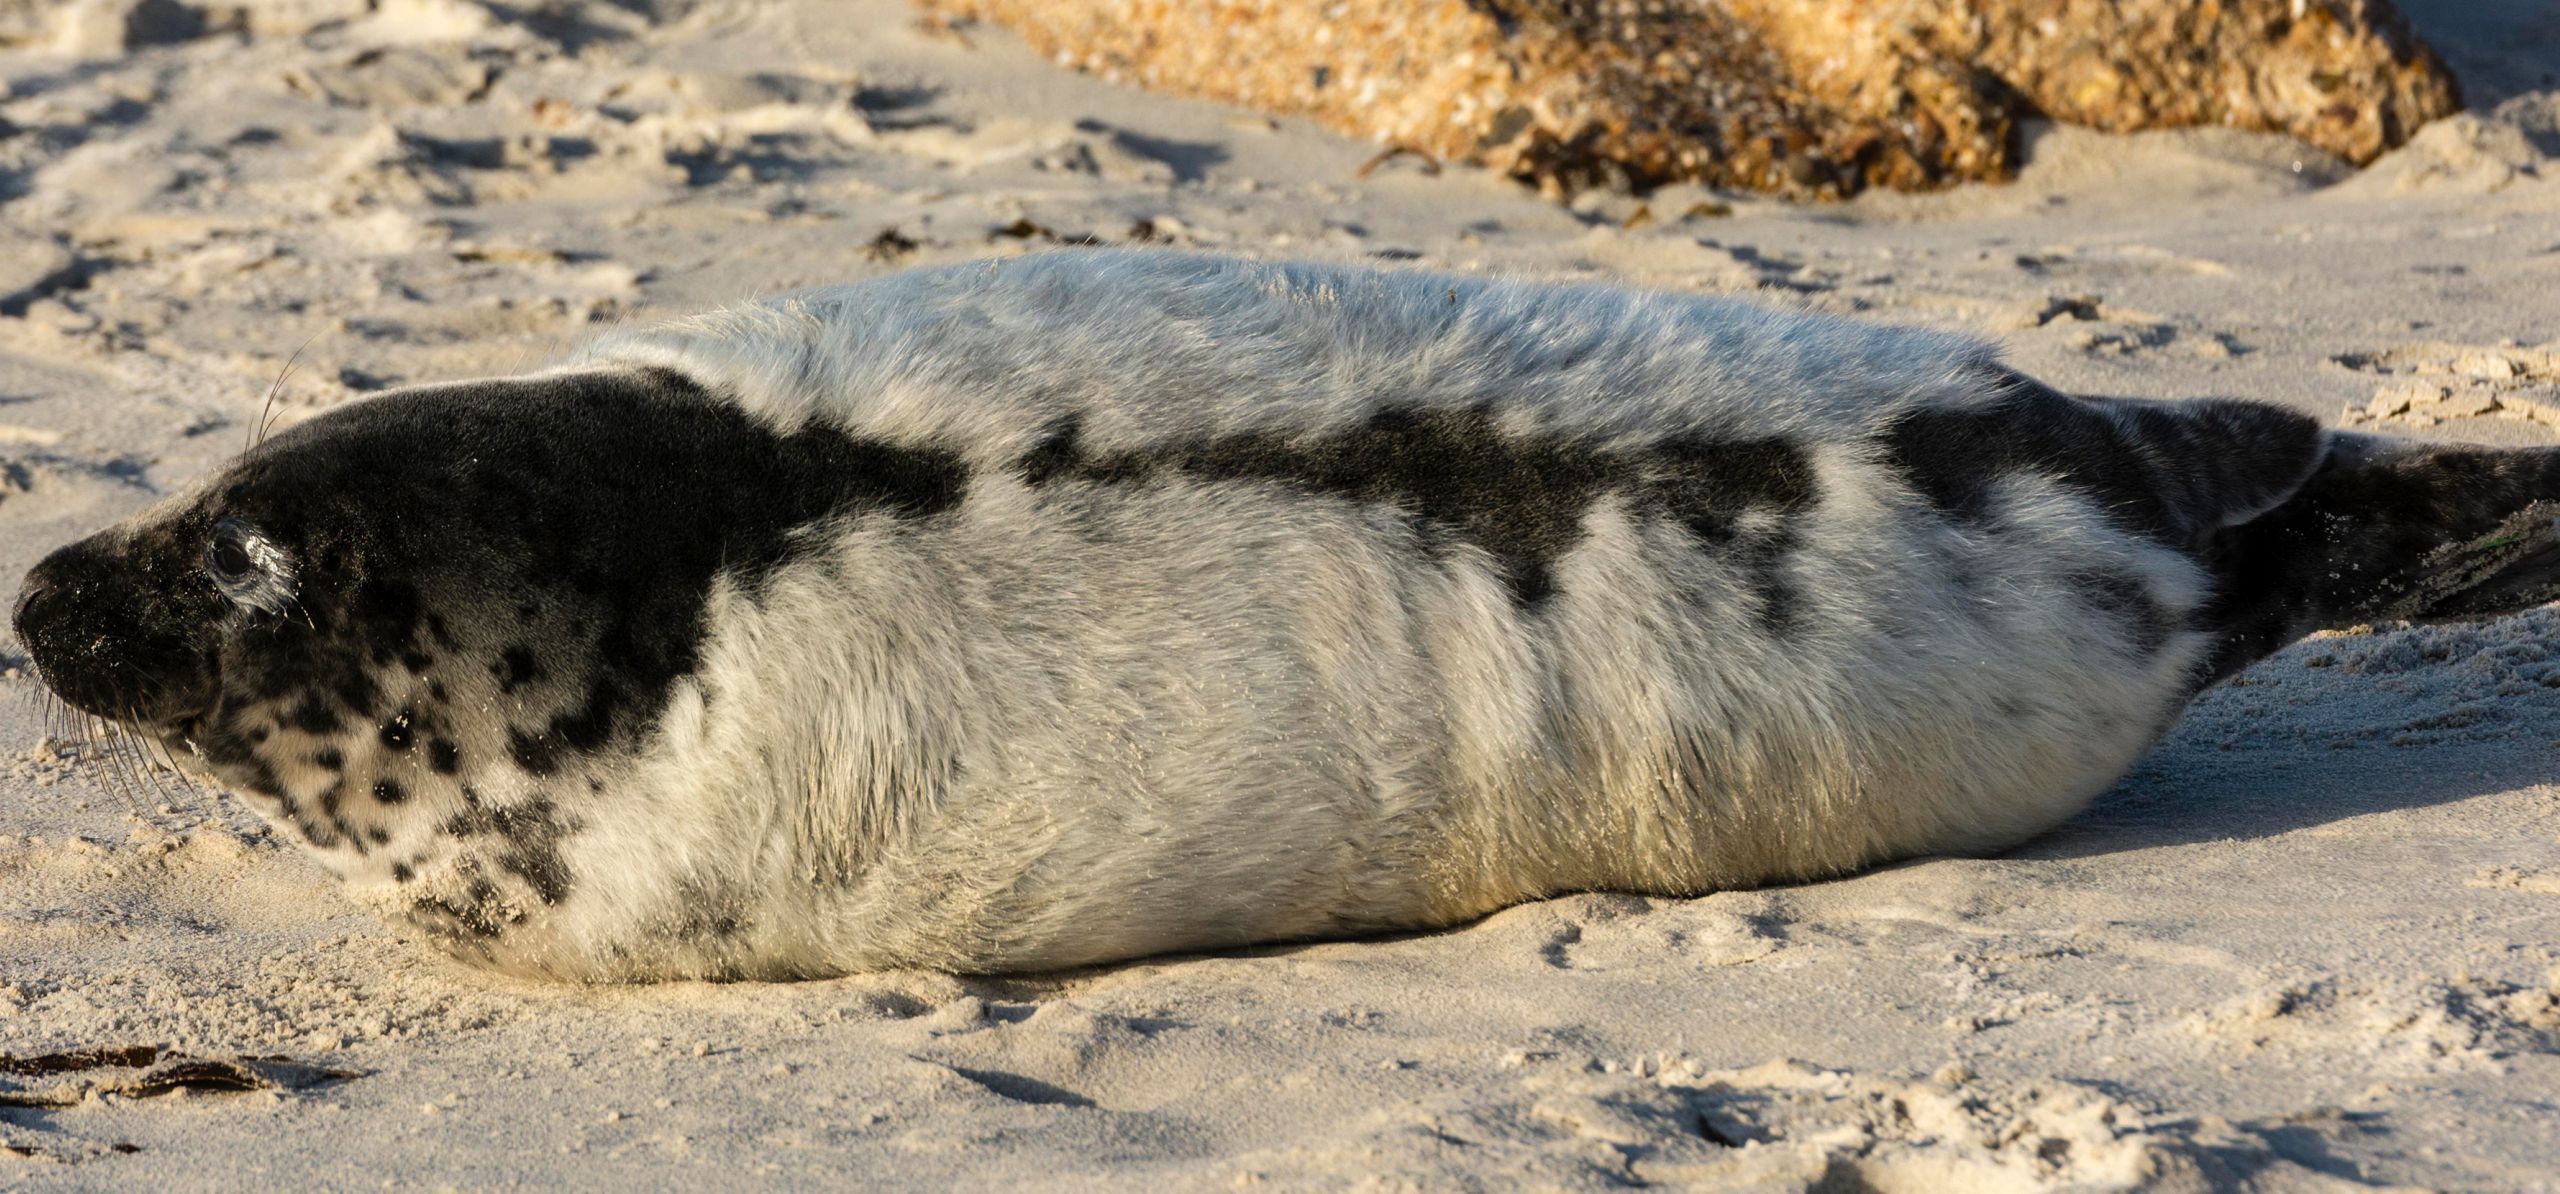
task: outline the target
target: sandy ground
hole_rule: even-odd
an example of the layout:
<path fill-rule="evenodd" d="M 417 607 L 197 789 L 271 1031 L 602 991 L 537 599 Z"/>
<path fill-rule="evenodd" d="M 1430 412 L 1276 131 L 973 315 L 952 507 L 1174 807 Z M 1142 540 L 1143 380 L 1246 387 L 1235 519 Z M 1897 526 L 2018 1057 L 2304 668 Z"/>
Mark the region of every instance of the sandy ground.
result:
<path fill-rule="evenodd" d="M 21 648 L 0 637 L 0 1055 L 0 1186 L 938 1185 L 1588 1188 L 1639 1182 L 1889 1190 L 2124 1186 L 2560 1188 L 2560 717 L 2560 609 L 2463 629 L 2384 628 L 2304 643 L 2207 696 L 2146 762 L 2082 818 L 2002 858 L 1920 861 L 1833 883 L 1671 901 L 1588 894 L 1515 909 L 1451 933 L 1184 958 L 1002 982 L 908 974 L 819 983 L 586 990 L 525 985 L 463 970 L 356 913 L 307 862 L 231 802 L 179 789 L 123 793 L 83 745 L 47 738 Z M 652 23 L 605 3 L 510 27 L 465 0 L 383 0 L 377 17 L 307 33 L 295 24 L 360 4 L 273 3 L 259 31 L 102 58 L 0 56 L 0 590 L 48 548 L 141 506 L 237 452 L 286 357 L 303 352 L 278 408 L 295 419 L 370 389 L 536 365 L 605 323 L 772 290 L 1087 237 L 1720 290 L 1997 336 L 2023 368 L 2088 393 L 2267 398 L 2388 431 L 2517 444 L 2560 442 L 2560 14 L 2543 0 L 2406 4 L 2470 83 L 2476 110 L 2357 177 L 2291 141 L 2206 132 L 2117 138 L 2046 129 L 2017 185 L 1813 210 L 1696 193 L 1558 207 L 1463 169 L 1435 173 L 1295 123 L 1136 93 L 1051 69 L 999 32 L 920 30 L 896 0 L 708 0 Z M 168 1054 L 260 1061 L 173 1090 Z"/>

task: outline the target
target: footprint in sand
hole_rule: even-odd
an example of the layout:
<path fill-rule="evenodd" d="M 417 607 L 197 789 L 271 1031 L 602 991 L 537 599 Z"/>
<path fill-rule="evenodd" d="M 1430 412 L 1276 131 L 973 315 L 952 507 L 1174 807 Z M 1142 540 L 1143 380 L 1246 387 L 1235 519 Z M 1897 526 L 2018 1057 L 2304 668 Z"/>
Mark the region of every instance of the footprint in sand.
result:
<path fill-rule="evenodd" d="M 2106 1091 L 2064 1080 L 2017 1083 L 1980 1078 L 1953 1064 L 1928 1078 L 1864 1074 L 1782 1059 L 1743 1069 L 1712 1069 L 1693 1059 L 1680 1057 L 1635 1063 L 1546 1061 L 1509 1089 L 1430 1098 L 1344 1122 L 1334 1133 L 1239 1158 L 1238 1184 L 1329 1185 L 1354 1178 L 1384 1188 L 1465 1187 L 1464 1174 L 1503 1173 L 1509 1185 L 1540 1188 L 1665 1185 L 1696 1189 L 2025 1190 L 2060 1189 L 2320 1189 L 2328 1139 L 2373 1131 L 2372 1116 L 2320 1111 L 2262 1124 L 2156 1113 Z"/>
<path fill-rule="evenodd" d="M 2193 1024 L 2199 1032 L 2233 1041 L 2250 1050 L 2310 1050 L 2331 1057 L 2342 1051 L 2365 1056 L 2378 1068 L 2428 1072 L 2484 1069 L 2503 1072 L 2508 1059 L 2520 1054 L 2560 1055 L 2560 969 L 2542 983 L 2524 984 L 2464 975 L 2449 980 L 2411 979 L 2372 984 L 2343 979 L 2323 978 L 2260 990 L 2199 1014 Z"/>
<path fill-rule="evenodd" d="M 1563 897 L 1497 914 L 1474 931 L 1527 938 L 1544 964 L 1557 970 L 1602 971 L 1657 966 L 1667 957 L 1683 958 L 1703 967 L 1738 965 L 1763 959 L 1784 947 L 1785 929 L 1771 899 L 1762 893 L 1736 892 L 1683 901 L 1665 901 L 1620 894 L 1588 894 Z"/>

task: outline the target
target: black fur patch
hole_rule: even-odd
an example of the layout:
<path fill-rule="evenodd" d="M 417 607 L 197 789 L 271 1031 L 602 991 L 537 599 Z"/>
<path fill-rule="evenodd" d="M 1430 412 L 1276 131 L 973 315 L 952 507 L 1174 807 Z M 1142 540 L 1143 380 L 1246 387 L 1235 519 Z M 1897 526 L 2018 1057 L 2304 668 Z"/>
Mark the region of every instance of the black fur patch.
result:
<path fill-rule="evenodd" d="M 508 645 L 491 669 L 493 676 L 499 681 L 501 694 L 512 694 L 518 687 L 541 678 L 542 671 L 530 648 L 521 643 Z"/>
<path fill-rule="evenodd" d="M 2023 474 L 2048 478 L 2084 494 L 2121 527 L 2157 540 L 2183 546 L 2188 531 L 2142 468 L 2141 456 L 2124 442 L 2114 422 L 2092 407 L 2058 396 L 2055 400 L 2014 399 L 1983 408 L 1912 411 L 1893 423 L 1882 440 L 1887 464 L 1899 471 L 1941 514 L 1975 524 L 1989 518 L 1991 494 L 1998 483 Z"/>
<path fill-rule="evenodd" d="M 2140 576 L 2113 568 L 2090 568 L 2071 574 L 2067 579 L 2082 603 L 2111 622 L 2124 627 L 2128 640 L 2138 655 L 2147 658 L 2161 651 L 2181 625 L 2179 618 L 2154 596 Z"/>
<path fill-rule="evenodd" d="M 648 370 L 495 381 L 407 392 L 349 405 L 265 440 L 211 487 L 198 507 L 138 538 L 116 531 L 64 549 L 35 572 L 18 623 L 48 677 L 76 702 L 167 719 L 282 706 L 282 723 L 312 736 L 370 724 L 387 750 L 408 750 L 430 725 L 414 725 L 387 677 L 424 672 L 446 651 L 493 659 L 502 688 L 521 698 L 535 679 L 575 678 L 560 707 L 526 710 L 539 719 L 513 752 L 534 771 L 647 729 L 676 679 L 696 666 L 704 601 L 721 575 L 753 595 L 811 526 L 848 518 L 922 519 L 957 506 L 968 478 L 956 455 L 865 440 L 817 425 L 782 435 L 672 373 Z M 252 527 L 294 564 L 289 613 L 243 613 L 202 575 L 206 545 L 217 522 Z M 519 640 L 464 644 L 453 627 L 484 627 L 521 608 L 539 624 Z M 430 755 L 430 767 L 459 766 L 451 749 Z"/>
<path fill-rule="evenodd" d="M 1027 483 L 1145 484 L 1173 475 L 1217 481 L 1258 480 L 1330 497 L 1403 510 L 1428 538 L 1446 535 L 1491 555 L 1517 606 L 1535 609 L 1555 592 L 1554 567 L 1584 536 L 1583 521 L 1593 502 L 1610 493 L 1629 494 L 1641 512 L 1685 525 L 1707 549 L 1735 553 L 1756 576 L 1764 623 L 1783 629 L 1793 614 L 1778 566 L 1794 541 L 1791 531 L 1752 536 L 1737 531 L 1738 516 L 1754 506 L 1771 511 L 1783 523 L 1816 499 L 1812 470 L 1801 448 L 1775 440 L 1717 443 L 1673 441 L 1639 452 L 1607 453 L 1560 439 L 1503 434 L 1490 407 L 1445 410 L 1389 409 L 1342 433 L 1300 439 L 1264 432 L 1100 456 L 1082 450 L 1080 423 L 1068 419 L 1015 465 Z"/>
<path fill-rule="evenodd" d="M 474 803 L 463 812 L 447 820 L 444 832 L 460 838 L 494 837 L 502 841 L 495 858 L 501 868 L 523 880 L 543 904 L 558 904 L 570 894 L 574 877 L 559 853 L 560 842 L 578 827 L 547 798 L 536 798 L 514 808 L 498 809 Z"/>
<path fill-rule="evenodd" d="M 1764 629 L 1782 638 L 1796 627 L 1798 597 L 1783 568 L 1784 560 L 1797 544 L 1799 516 L 1818 501 L 1817 479 L 1809 456 L 1799 446 L 1776 440 L 1721 443 L 1681 440 L 1662 444 L 1647 456 L 1646 481 L 1637 491 L 1644 504 L 1671 515 L 1708 549 L 1730 557 L 1748 571 L 1758 601 L 1757 617 Z"/>
<path fill-rule="evenodd" d="M 412 724 L 415 717 L 414 711 L 405 708 L 381 726 L 378 737 L 385 748 L 396 751 L 406 751 L 414 744 L 414 735 Z"/>
<path fill-rule="evenodd" d="M 473 873 L 465 859 L 462 890 L 448 895 L 425 896 L 411 902 L 410 921 L 449 945 L 465 945 L 494 940 L 523 919 L 522 913 L 507 907 L 502 890 L 485 875 Z"/>

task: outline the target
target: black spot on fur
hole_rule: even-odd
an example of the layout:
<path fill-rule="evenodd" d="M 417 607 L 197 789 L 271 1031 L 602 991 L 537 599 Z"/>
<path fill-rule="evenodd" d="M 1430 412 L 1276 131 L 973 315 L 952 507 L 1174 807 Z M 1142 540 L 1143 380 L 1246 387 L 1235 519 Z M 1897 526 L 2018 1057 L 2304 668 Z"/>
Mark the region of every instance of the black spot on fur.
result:
<path fill-rule="evenodd" d="M 404 709 L 380 726 L 379 739 L 385 748 L 397 751 L 405 751 L 414 744 L 414 735 L 411 724 L 414 716 L 413 710 Z"/>
<path fill-rule="evenodd" d="M 389 869 L 392 877 L 396 883 L 404 884 L 412 881 L 415 877 L 415 873 L 412 867 L 404 863 L 394 862 Z"/>
<path fill-rule="evenodd" d="M 523 880 L 544 905 L 557 904 L 569 895 L 574 877 L 559 853 L 561 840 L 577 827 L 548 798 L 535 798 L 515 807 L 502 809 L 476 805 L 447 820 L 443 831 L 457 838 L 492 836 L 505 843 L 495 858 L 501 868 Z"/>
<path fill-rule="evenodd" d="M 235 768 L 246 767 L 259 761 L 253 747 L 263 740 L 256 732 L 244 733 L 238 729 L 239 719 L 235 717 L 207 727 L 201 725 L 189 736 L 207 761 L 218 766 Z"/>
<path fill-rule="evenodd" d="M 378 693 L 371 676 L 353 658 L 341 657 L 333 661 L 326 681 L 330 690 L 353 717 L 368 720 L 373 714 Z"/>
<path fill-rule="evenodd" d="M 2180 625 L 2179 618 L 2152 593 L 2146 583 L 2137 575 L 2113 568 L 2092 568 L 2076 572 L 2066 579 L 2082 604 L 2123 629 L 2136 654 L 2147 659 L 2162 650 Z"/>
<path fill-rule="evenodd" d="M 240 786 L 251 793 L 281 802 L 287 801 L 287 795 L 281 782 L 272 769 L 265 761 L 252 759 L 246 763 L 248 774 L 240 782 Z"/>
<path fill-rule="evenodd" d="M 444 738 L 433 738 L 428 745 L 428 759 L 430 768 L 437 773 L 450 775 L 458 772 L 460 761 L 460 751 L 456 744 Z"/>
<path fill-rule="evenodd" d="M 498 680 L 502 694 L 511 694 L 521 686 L 541 678 L 542 670 L 529 647 L 519 643 L 506 647 L 490 669 L 492 674 Z"/>
<path fill-rule="evenodd" d="M 410 920 L 427 932 L 450 943 L 493 940 L 504 935 L 508 928 L 522 921 L 522 913 L 507 907 L 502 891 L 484 875 L 471 875 L 458 893 L 421 897 L 411 904 Z"/>
<path fill-rule="evenodd" d="M 672 899 L 672 914 L 656 930 L 658 934 L 679 941 L 693 941 L 703 939 L 726 940 L 744 933 L 753 923 L 742 913 L 746 901 L 722 885 L 696 877 L 678 880 Z"/>
<path fill-rule="evenodd" d="M 344 760 L 342 752 L 333 746 L 321 749 L 314 754 L 312 760 L 315 765 L 331 771 L 343 770 Z"/>
<path fill-rule="evenodd" d="M 1814 499 L 1813 472 L 1800 449 L 1775 441 L 1724 443 L 1676 441 L 1628 452 L 1604 452 L 1559 438 L 1506 434 L 1489 406 L 1455 410 L 1389 409 L 1347 429 L 1308 438 L 1262 432 L 1112 454 L 1085 452 L 1079 423 L 1068 419 L 1015 464 L 1022 478 L 1036 486 L 1070 480 L 1102 484 L 1145 484 L 1176 475 L 1218 481 L 1257 480 L 1369 505 L 1394 506 L 1413 518 L 1428 540 L 1447 536 L 1490 554 L 1516 605 L 1534 609 L 1554 593 L 1553 567 L 1584 537 L 1583 520 L 1594 501 L 1611 492 L 1629 491 L 1646 513 L 1681 521 L 1712 550 L 1738 549 L 1758 578 L 1765 620 L 1776 629 L 1789 622 L 1792 602 L 1777 578 L 1779 562 L 1793 542 L 1792 533 L 1743 536 L 1736 520 L 1755 505 L 1783 521 Z"/>
<path fill-rule="evenodd" d="M 2022 476 L 2044 477 L 2083 493 L 2126 530 L 2182 546 L 2186 530 L 2139 467 L 2140 459 L 2121 439 L 2114 423 L 2094 409 L 2073 401 L 2012 400 L 1981 408 L 1913 411 L 1898 419 L 1883 438 L 1887 458 L 1936 509 L 1959 521 L 1978 523 L 1988 519 L 1993 492 L 2003 483 Z"/>
<path fill-rule="evenodd" d="M 375 801 L 385 805 L 397 805 L 406 799 L 406 792 L 397 781 L 382 778 L 373 785 L 372 794 Z"/>
<path fill-rule="evenodd" d="M 556 773 L 560 766 L 560 745 L 557 740 L 544 733 L 529 733 L 521 729 L 510 729 L 510 756 L 519 768 L 534 776 L 546 776 Z"/>
<path fill-rule="evenodd" d="M 370 847 L 343 811 L 345 781 L 334 781 L 317 798 L 319 812 L 329 825 L 325 841 L 316 837 L 312 838 L 315 845 L 331 848 L 342 841 L 360 856 L 369 855 Z M 301 815 L 299 809 L 292 811 L 299 826 Z M 311 836 L 311 829 L 305 827 L 306 838 Z"/>
<path fill-rule="evenodd" d="M 336 732 L 342 724 L 338 714 L 321 694 L 315 692 L 307 694 L 294 704 L 283 720 L 283 725 L 310 735 L 323 735 Z"/>

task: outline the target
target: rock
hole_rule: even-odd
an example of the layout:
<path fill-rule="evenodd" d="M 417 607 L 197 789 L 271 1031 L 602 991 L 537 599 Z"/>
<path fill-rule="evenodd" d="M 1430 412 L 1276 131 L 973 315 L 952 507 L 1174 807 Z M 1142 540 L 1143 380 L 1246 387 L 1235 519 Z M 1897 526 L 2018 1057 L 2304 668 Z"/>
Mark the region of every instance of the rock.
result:
<path fill-rule="evenodd" d="M 2560 390 L 2538 390 L 2526 392 L 2509 392 L 2498 395 L 2498 413 L 2560 428 Z"/>
<path fill-rule="evenodd" d="M 1876 184 L 1921 187 L 2005 174 L 2010 168 L 2013 112 L 1987 73 L 1924 52 L 1885 65 L 1883 86 L 1864 93 L 1814 94 L 1759 31 L 1724 6 L 1579 4 L 1571 0 L 1386 0 L 1354 6 L 1224 0 L 926 0 L 954 14 L 998 20 L 1065 64 L 1162 90 L 1226 100 L 1273 112 L 1308 115 L 1348 133 L 1513 175 L 1556 195 L 1687 182 L 1807 195 L 1844 195 Z"/>
<path fill-rule="evenodd" d="M 344 25 L 367 17 L 374 10 L 370 0 L 228 0 L 224 2 L 195 1 L 190 5 L 205 13 L 208 26 L 221 29 L 239 29 L 258 39 L 299 37 L 322 28 Z"/>
<path fill-rule="evenodd" d="M 59 9 L 50 47 L 56 52 L 83 58 L 110 58 L 144 46 L 182 42 L 207 33 L 206 13 L 173 0 L 77 0 Z"/>
<path fill-rule="evenodd" d="M 2524 372 L 2521 363 L 2506 354 L 2487 350 L 2474 350 L 2457 356 L 2452 363 L 2453 370 L 2462 375 L 2490 380 L 2508 380 Z"/>
<path fill-rule="evenodd" d="M 58 238 L 9 234 L 0 236 L 0 315 L 23 316 L 29 304 L 78 279 L 84 269 L 79 258 Z"/>
<path fill-rule="evenodd" d="M 1379 0 L 1351 7 L 1289 0 L 917 0 L 949 16 L 997 20 L 1064 64 L 1149 87 L 1313 118 L 1354 135 L 1510 174 L 1558 196 L 1689 182 L 1809 196 L 1840 197 L 1875 185 L 1917 190 L 2011 173 L 2017 121 L 2036 112 L 2109 130 L 2206 124 L 2287 132 L 2359 163 L 2405 141 L 2420 124 L 2460 107 L 2451 75 L 2384 0 L 1885 0 L 1849 6 L 1830 0 Z"/>
<path fill-rule="evenodd" d="M 2452 392 L 2448 387 L 2430 382 L 2404 381 L 2385 385 L 2380 388 L 2367 408 L 2367 413 L 2375 417 L 2387 417 L 2409 409 L 2413 406 L 2432 406 L 2443 401 Z"/>
<path fill-rule="evenodd" d="M 2361 165 L 2406 142 L 2421 124 L 2461 110 L 2459 92 L 2450 72 L 2387 0 L 1903 0 L 1850 7 L 1819 0 L 1731 0 L 1768 9 L 1771 29 L 1818 29 L 1827 10 L 1856 8 L 1858 17 L 1829 19 L 1903 27 L 1938 53 L 1987 67 L 2037 109 L 2059 121 L 2115 132 L 2158 127 L 2221 126 L 2286 133 Z"/>
<path fill-rule="evenodd" d="M 339 61 L 292 69 L 283 80 L 292 91 L 343 106 L 366 108 L 396 108 L 456 104 L 472 101 L 486 92 L 494 76 L 492 68 L 453 47 L 394 46 L 386 49 L 365 51 Z"/>
<path fill-rule="evenodd" d="M 2496 412 L 2502 403 L 2495 391 L 2474 388 L 2448 397 L 2429 409 L 2431 413 L 2443 418 L 2469 418 Z"/>

